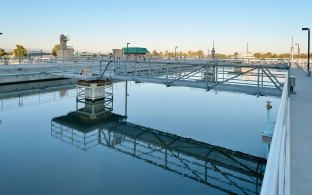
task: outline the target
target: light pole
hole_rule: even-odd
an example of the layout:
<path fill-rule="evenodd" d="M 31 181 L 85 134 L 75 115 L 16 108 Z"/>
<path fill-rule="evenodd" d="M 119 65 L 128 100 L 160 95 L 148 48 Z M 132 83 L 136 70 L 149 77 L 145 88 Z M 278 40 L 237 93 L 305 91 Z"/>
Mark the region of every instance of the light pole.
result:
<path fill-rule="evenodd" d="M 302 32 L 303 31 L 307 30 L 308 32 L 308 58 L 307 71 L 307 73 L 308 71 L 307 76 L 311 76 L 310 65 L 310 29 L 308 28 L 302 28 Z"/>
<path fill-rule="evenodd" d="M 297 62 L 299 66 L 300 64 L 300 48 L 299 43 L 296 43 L 294 44 L 298 46 L 297 56 L 298 54 L 297 58 Z"/>
<path fill-rule="evenodd" d="M 178 47 L 176 45 L 175 50 L 175 60 L 177 60 L 176 51 L 176 50 Z"/>
<path fill-rule="evenodd" d="M 128 46 L 130 43 L 127 43 L 127 61 L 129 59 Z"/>

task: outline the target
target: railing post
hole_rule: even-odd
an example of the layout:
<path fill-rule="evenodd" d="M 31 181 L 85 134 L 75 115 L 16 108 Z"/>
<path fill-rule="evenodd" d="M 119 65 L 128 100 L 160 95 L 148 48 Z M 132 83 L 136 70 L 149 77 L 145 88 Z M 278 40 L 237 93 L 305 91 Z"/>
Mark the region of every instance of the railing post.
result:
<path fill-rule="evenodd" d="M 215 81 L 217 84 L 218 80 L 218 64 L 216 62 L 215 71 Z"/>
<path fill-rule="evenodd" d="M 149 77 L 151 77 L 151 60 L 149 63 Z"/>
<path fill-rule="evenodd" d="M 181 64 L 179 62 L 179 79 L 181 76 Z"/>
<path fill-rule="evenodd" d="M 102 61 L 100 59 L 100 66 L 99 75 L 102 75 Z"/>
<path fill-rule="evenodd" d="M 166 85 L 168 85 L 168 71 L 169 73 L 168 68 L 168 64 L 166 64 Z"/>
<path fill-rule="evenodd" d="M 208 72 L 208 65 L 207 63 L 206 70 L 206 91 L 210 90 L 209 89 L 208 80 L 209 75 Z"/>
<path fill-rule="evenodd" d="M 112 77 L 112 64 L 110 67 L 110 75 L 109 73 L 110 76 L 110 80 Z M 115 65 L 115 62 L 114 63 Z"/>
<path fill-rule="evenodd" d="M 137 61 L 135 64 L 135 79 L 137 82 Z"/>
<path fill-rule="evenodd" d="M 258 85 L 260 85 L 259 81 L 260 73 L 260 68 L 258 64 L 257 73 L 257 86 L 258 92 L 258 96 L 260 96 L 260 86 Z"/>
<path fill-rule="evenodd" d="M 263 69 L 261 67 L 262 79 L 261 77 L 262 85 L 262 90 L 263 88 L 263 82 L 264 84 L 263 77 L 264 79 Z"/>

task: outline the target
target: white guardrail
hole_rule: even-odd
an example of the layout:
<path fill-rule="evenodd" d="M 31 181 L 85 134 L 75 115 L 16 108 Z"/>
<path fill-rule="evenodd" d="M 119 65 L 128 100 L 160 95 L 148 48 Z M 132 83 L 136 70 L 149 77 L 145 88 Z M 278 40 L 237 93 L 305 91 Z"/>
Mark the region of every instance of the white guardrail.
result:
<path fill-rule="evenodd" d="M 269 153 L 265 172 L 260 195 L 290 195 L 290 137 L 289 139 L 290 131 L 290 108 L 288 79 L 285 79 L 281 101 L 275 126 Z M 285 78 L 288 78 L 288 72 Z"/>

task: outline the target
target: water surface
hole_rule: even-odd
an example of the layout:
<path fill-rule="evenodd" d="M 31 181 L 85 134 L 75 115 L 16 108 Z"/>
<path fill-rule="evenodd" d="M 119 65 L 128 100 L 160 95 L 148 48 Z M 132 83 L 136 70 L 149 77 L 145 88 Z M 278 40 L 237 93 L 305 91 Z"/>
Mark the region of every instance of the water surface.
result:
<path fill-rule="evenodd" d="M 227 155 L 227 159 L 220 160 L 221 165 L 217 163 L 207 163 L 207 172 L 202 168 L 206 165 L 199 157 L 195 158 L 193 154 L 198 154 L 199 149 L 195 148 L 187 155 L 183 153 L 178 154 L 177 147 L 165 157 L 165 151 L 174 147 L 150 143 L 145 140 L 137 140 L 138 154 L 133 154 L 134 138 L 106 130 L 102 132 L 98 129 L 87 133 L 72 130 L 77 136 L 93 135 L 99 140 L 97 136 L 100 132 L 102 141 L 110 133 L 115 136 L 115 145 L 107 145 L 96 142 L 90 147 L 80 148 L 69 142 L 61 135 L 53 136 L 53 119 L 76 112 L 75 89 L 65 91 L 61 91 L 21 98 L 1 99 L 2 107 L 0 114 L 0 194 L 7 194 L 207 194 L 246 193 L 251 194 L 259 192 L 259 186 L 244 181 L 253 177 L 247 172 L 236 172 L 233 167 L 240 166 L 229 160 L 231 151 L 239 151 L 247 155 L 251 162 L 257 162 L 257 157 L 266 157 L 266 145 L 262 143 L 261 133 L 266 127 L 266 101 L 272 101 L 273 108 L 271 112 L 272 121 L 276 118 L 279 103 L 279 99 L 213 91 L 209 92 L 201 90 L 179 87 L 166 87 L 162 85 L 129 83 L 127 102 L 127 118 L 121 120 L 123 125 L 128 123 L 135 125 L 133 131 L 145 128 L 150 132 L 157 133 L 164 132 L 164 136 L 180 136 L 179 141 L 184 144 L 191 143 L 185 138 L 190 138 L 192 144 L 208 144 L 215 147 L 210 154 L 221 155 Z M 114 91 L 113 114 L 125 116 L 125 94 L 124 83 L 114 84 Z M 233 163 L 226 168 L 221 163 Z M 106 123 L 104 118 L 101 122 Z"/>

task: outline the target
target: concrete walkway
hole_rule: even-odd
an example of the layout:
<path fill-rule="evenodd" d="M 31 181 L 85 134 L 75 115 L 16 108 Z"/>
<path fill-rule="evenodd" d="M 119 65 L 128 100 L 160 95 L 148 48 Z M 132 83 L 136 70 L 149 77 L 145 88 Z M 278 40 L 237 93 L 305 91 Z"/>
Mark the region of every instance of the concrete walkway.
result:
<path fill-rule="evenodd" d="M 312 77 L 307 77 L 305 72 L 301 68 L 295 67 L 291 67 L 291 75 L 296 77 L 296 85 L 294 89 L 296 94 L 290 94 L 290 191 L 292 195 L 299 194 L 303 195 L 308 194 L 312 194 L 312 126 Z"/>

